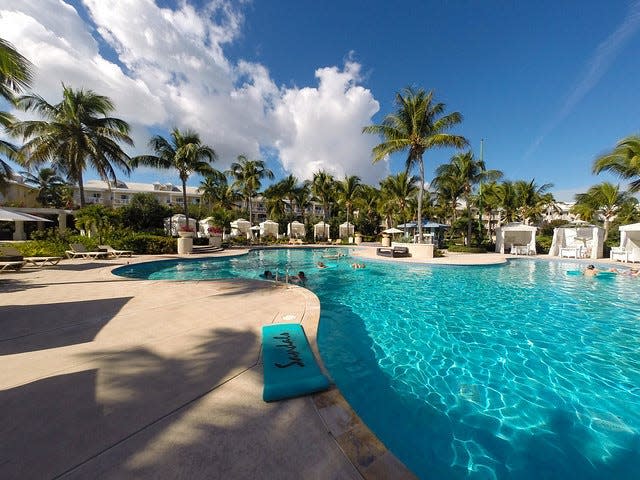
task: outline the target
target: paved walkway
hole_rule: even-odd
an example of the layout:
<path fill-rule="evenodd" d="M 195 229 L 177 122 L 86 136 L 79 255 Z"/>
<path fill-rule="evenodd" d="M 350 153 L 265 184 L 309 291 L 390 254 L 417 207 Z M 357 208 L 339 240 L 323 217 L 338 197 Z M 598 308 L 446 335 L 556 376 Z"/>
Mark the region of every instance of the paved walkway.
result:
<path fill-rule="evenodd" d="M 268 404 L 262 401 L 262 371 L 260 361 L 261 326 L 278 322 L 302 322 L 313 346 L 319 317 L 318 297 L 303 288 L 258 281 L 173 282 L 129 280 L 110 274 L 114 265 L 153 259 L 149 256 L 108 261 L 66 260 L 55 267 L 41 269 L 27 268 L 0 276 L 0 478 L 190 478 L 257 478 L 304 479 L 412 478 L 409 473 L 359 421 L 336 389 L 327 393 Z M 432 263 L 478 264 L 505 262 L 504 255 L 451 255 Z M 375 248 L 363 248 L 355 254 L 371 258 L 375 256 Z M 376 259 L 388 261 L 415 261 L 410 259 Z"/>

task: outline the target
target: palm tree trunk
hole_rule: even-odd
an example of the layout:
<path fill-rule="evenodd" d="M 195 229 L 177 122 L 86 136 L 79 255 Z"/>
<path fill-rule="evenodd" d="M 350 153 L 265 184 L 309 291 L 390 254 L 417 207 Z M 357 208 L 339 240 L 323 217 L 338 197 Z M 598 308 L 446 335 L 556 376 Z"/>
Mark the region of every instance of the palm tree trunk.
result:
<path fill-rule="evenodd" d="M 186 180 L 182 180 L 183 199 L 183 203 L 185 218 L 185 224 L 187 229 L 189 228 L 189 224 L 188 207 L 187 203 L 186 186 Z"/>
<path fill-rule="evenodd" d="M 81 171 L 78 177 L 78 183 L 80 198 L 80 204 L 81 208 L 85 208 L 85 199 L 83 181 L 82 175 Z"/>
<path fill-rule="evenodd" d="M 417 219 L 418 223 L 417 227 L 418 237 L 418 243 L 423 243 L 422 230 L 422 214 L 423 194 L 425 179 L 424 166 L 424 162 L 422 158 L 420 158 L 419 163 L 419 170 L 421 183 L 418 192 L 418 206 Z"/>
<path fill-rule="evenodd" d="M 252 207 L 251 196 L 248 196 L 247 199 L 247 203 L 249 215 L 249 221 L 251 225 L 252 223 Z"/>

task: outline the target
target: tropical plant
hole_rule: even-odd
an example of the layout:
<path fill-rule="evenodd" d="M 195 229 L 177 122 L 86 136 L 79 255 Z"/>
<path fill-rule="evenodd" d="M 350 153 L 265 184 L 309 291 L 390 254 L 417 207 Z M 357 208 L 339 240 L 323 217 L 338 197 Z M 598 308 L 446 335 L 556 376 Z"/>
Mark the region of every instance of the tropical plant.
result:
<path fill-rule="evenodd" d="M 498 191 L 498 184 L 492 180 L 492 182 L 480 184 L 477 203 L 482 206 L 481 209 L 486 217 L 488 217 L 488 235 L 491 240 L 493 234 L 493 220 L 494 212 L 500 207 L 500 201 Z"/>
<path fill-rule="evenodd" d="M 29 95 L 18 98 L 17 105 L 27 111 L 32 110 L 43 116 L 45 120 L 20 121 L 12 124 L 8 129 L 13 135 L 21 135 L 26 142 L 21 150 L 26 153 L 24 164 L 29 168 L 50 161 L 54 169 L 66 174 L 68 180 L 78 183 L 81 207 L 85 205 L 83 173 L 89 165 L 93 167 L 102 179 L 116 181 L 114 166 L 128 174 L 131 170 L 128 163 L 129 157 L 118 144 L 134 145 L 129 135 L 129 125 L 124 121 L 107 115 L 114 110 L 114 105 L 108 97 L 97 94 L 91 90 L 75 90 L 63 84 L 63 99 L 60 103 L 52 105 L 39 95 Z"/>
<path fill-rule="evenodd" d="M 311 182 L 311 192 L 315 199 L 322 203 L 323 207 L 323 219 L 325 223 L 330 216 L 331 204 L 335 200 L 336 184 L 334 177 L 326 171 L 322 170 L 313 174 L 313 178 Z"/>
<path fill-rule="evenodd" d="M 469 143 L 464 137 L 447 133 L 453 126 L 462 122 L 462 115 L 457 112 L 445 114 L 445 104 L 434 102 L 433 91 L 426 92 L 421 89 L 417 90 L 407 87 L 403 92 L 396 95 L 396 112 L 385 117 L 382 124 L 363 127 L 363 133 L 375 134 L 383 137 L 384 142 L 373 148 L 373 163 L 379 161 L 394 153 L 407 150 L 406 171 L 410 172 L 416 165 L 418 168 L 420 181 L 417 210 L 419 238 L 422 242 L 422 209 L 425 174 L 423 156 L 427 150 L 439 147 L 448 147 L 463 148 Z"/>
<path fill-rule="evenodd" d="M 354 203 L 357 199 L 362 187 L 360 176 L 351 175 L 353 176 L 345 176 L 344 180 L 337 182 L 336 189 L 337 189 L 338 201 L 346 208 L 346 221 L 348 227 L 349 225 L 349 215 Z"/>
<path fill-rule="evenodd" d="M 135 193 L 132 197 L 129 203 L 119 208 L 118 211 L 122 224 L 125 228 L 129 228 L 135 231 L 152 231 L 164 228 L 164 218 L 171 216 L 171 209 L 159 201 L 157 197 L 150 193 Z"/>
<path fill-rule="evenodd" d="M 514 187 L 516 195 L 517 209 L 518 218 L 526 224 L 528 224 L 532 221 L 538 220 L 547 208 L 555 202 L 554 197 L 548 190 L 554 186 L 549 183 L 538 186 L 533 179 L 530 183 L 522 180 L 514 182 Z"/>
<path fill-rule="evenodd" d="M 266 178 L 273 179 L 274 175 L 272 171 L 266 167 L 266 163 L 261 160 L 249 160 L 244 154 L 237 157 L 238 161 L 231 164 L 228 174 L 234 178 L 234 186 L 241 192 L 244 197 L 249 215 L 249 221 L 252 222 L 252 198 L 257 194 L 261 187 L 261 181 Z"/>
<path fill-rule="evenodd" d="M 382 196 L 380 191 L 374 187 L 369 185 L 363 184 L 360 190 L 358 197 L 353 205 L 359 212 L 357 219 L 357 227 L 360 232 L 365 235 L 373 235 L 377 234 L 380 223 L 379 207 Z"/>
<path fill-rule="evenodd" d="M 451 158 L 450 163 L 439 166 L 436 170 L 436 178 L 433 182 L 436 189 L 439 184 L 445 184 L 449 183 L 458 187 L 456 190 L 465 202 L 466 206 L 467 226 L 467 239 L 471 239 L 472 229 L 472 196 L 474 187 L 482 181 L 494 181 L 498 179 L 502 176 L 502 172 L 495 170 L 487 170 L 483 160 L 476 160 L 471 151 L 455 155 Z"/>
<path fill-rule="evenodd" d="M 418 183 L 419 179 L 415 176 L 411 176 L 405 171 L 397 174 L 388 176 L 380 182 L 381 192 L 383 198 L 394 206 L 393 210 L 405 226 L 405 237 L 406 235 L 406 225 L 408 218 L 408 209 L 410 200 L 415 196 L 418 190 Z"/>
<path fill-rule="evenodd" d="M 496 193 L 501 214 L 500 219 L 501 223 L 515 221 L 517 217 L 518 202 L 517 193 L 513 181 L 505 181 L 497 185 L 495 194 Z"/>
<path fill-rule="evenodd" d="M 598 157 L 595 161 L 593 167 L 593 172 L 598 174 L 604 171 L 609 171 L 623 178 L 632 180 L 629 185 L 629 189 L 631 193 L 640 191 L 640 135 L 631 135 L 618 142 L 616 146 L 612 151 Z"/>
<path fill-rule="evenodd" d="M 189 216 L 186 189 L 186 183 L 191 174 L 196 173 L 203 175 L 213 174 L 214 170 L 210 163 L 216 160 L 216 154 L 212 148 L 202 144 L 200 137 L 196 132 L 189 130 L 182 132 L 175 127 L 170 134 L 170 140 L 158 135 L 153 137 L 149 143 L 150 148 L 154 150 L 157 155 L 145 155 L 134 157 L 131 161 L 131 166 L 135 168 L 140 165 L 144 165 L 162 169 L 176 169 L 182 183 L 183 203 L 183 209 L 187 227 L 189 223 Z"/>
<path fill-rule="evenodd" d="M 590 187 L 586 193 L 577 194 L 575 197 L 576 202 L 570 211 L 579 215 L 582 220 L 591 221 L 596 219 L 597 215 L 601 215 L 603 219 L 603 225 L 605 232 L 604 241 L 607 240 L 611 220 L 614 218 L 621 209 L 637 205 L 638 201 L 629 192 L 621 191 L 619 186 L 608 182 L 604 182 Z"/>
<path fill-rule="evenodd" d="M 0 96 L 12 104 L 14 101 L 14 95 L 29 88 L 32 80 L 32 66 L 30 62 L 18 52 L 10 42 L 0 38 Z M 0 155 L 4 155 L 9 159 L 16 161 L 19 160 L 16 146 L 7 141 L 0 139 Z M 11 176 L 12 170 L 9 165 L 0 157 L 0 186 Z M 9 112 L 0 111 L 0 126 L 7 127 L 16 120 Z"/>
<path fill-rule="evenodd" d="M 80 230 L 84 230 L 89 238 L 93 237 L 94 232 L 98 235 L 98 243 L 103 243 L 103 238 L 114 225 L 116 214 L 113 210 L 102 205 L 89 205 L 77 211 L 75 215 L 75 226 Z"/>
<path fill-rule="evenodd" d="M 237 208 L 237 204 L 241 199 L 241 195 L 229 184 L 226 175 L 216 170 L 213 174 L 206 174 L 198 189 L 202 194 L 202 200 L 209 205 L 209 208 L 216 207 L 230 210 Z"/>
<path fill-rule="evenodd" d="M 46 207 L 51 207 L 60 208 L 66 206 L 66 201 L 65 194 L 68 186 L 64 179 L 52 168 L 47 167 L 39 170 L 35 175 L 27 171 L 20 172 L 24 179 L 25 183 L 29 184 L 37 188 L 38 191 L 36 199 L 40 204 Z"/>

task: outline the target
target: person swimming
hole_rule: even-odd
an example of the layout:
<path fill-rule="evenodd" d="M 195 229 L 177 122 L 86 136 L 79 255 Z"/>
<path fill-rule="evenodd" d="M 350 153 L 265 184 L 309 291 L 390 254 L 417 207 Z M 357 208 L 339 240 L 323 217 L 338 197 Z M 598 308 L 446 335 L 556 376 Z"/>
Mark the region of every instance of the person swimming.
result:
<path fill-rule="evenodd" d="M 594 265 L 591 264 L 587 266 L 583 273 L 586 276 L 596 276 L 598 273 L 598 271 L 596 270 Z"/>
<path fill-rule="evenodd" d="M 325 264 L 321 261 L 317 262 L 316 266 L 319 268 L 327 268 L 327 265 Z"/>
<path fill-rule="evenodd" d="M 261 276 L 266 279 L 270 279 L 271 280 L 276 278 L 270 270 L 265 270 L 263 274 Z"/>
<path fill-rule="evenodd" d="M 367 266 L 363 263 L 355 263 L 351 264 L 351 267 L 355 269 L 361 269 L 366 267 Z"/>

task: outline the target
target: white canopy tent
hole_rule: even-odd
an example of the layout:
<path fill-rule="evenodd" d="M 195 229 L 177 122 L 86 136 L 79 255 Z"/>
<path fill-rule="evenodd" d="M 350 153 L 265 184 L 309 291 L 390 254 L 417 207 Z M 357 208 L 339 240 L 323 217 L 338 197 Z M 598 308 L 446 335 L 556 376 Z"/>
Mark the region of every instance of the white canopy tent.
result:
<path fill-rule="evenodd" d="M 328 223 L 322 221 L 314 225 L 314 240 L 328 240 L 330 236 L 330 227 Z"/>
<path fill-rule="evenodd" d="M 355 231 L 355 227 L 353 223 L 347 222 L 339 225 L 339 238 L 353 237 Z"/>
<path fill-rule="evenodd" d="M 176 214 L 164 219 L 164 227 L 165 233 L 169 234 L 173 236 L 177 236 L 179 228 L 186 225 L 186 218 L 184 214 Z M 189 218 L 189 226 L 195 230 L 197 227 L 196 219 L 192 218 Z"/>
<path fill-rule="evenodd" d="M 510 223 L 496 228 L 496 244 L 495 251 L 504 254 L 507 248 L 507 253 L 522 254 L 536 254 L 536 246 L 535 239 L 537 231 L 537 227 L 521 224 L 523 223 Z"/>
<path fill-rule="evenodd" d="M 260 237 L 271 236 L 277 238 L 278 234 L 279 225 L 276 221 L 267 220 L 259 224 Z"/>
<path fill-rule="evenodd" d="M 209 227 L 213 225 L 214 220 L 213 217 L 208 217 L 199 221 L 198 224 L 199 225 L 198 232 L 199 236 L 209 236 L 208 229 Z"/>
<path fill-rule="evenodd" d="M 627 262 L 640 262 L 640 223 L 636 223 L 634 224 L 624 225 L 619 227 L 620 233 L 620 247 L 612 248 L 611 253 L 611 259 L 616 260 L 621 260 Z"/>
<path fill-rule="evenodd" d="M 251 230 L 251 226 L 250 222 L 244 219 L 240 218 L 230 223 L 231 229 L 231 236 L 245 236 L 248 238 L 252 238 Z"/>
<path fill-rule="evenodd" d="M 305 238 L 305 227 L 303 223 L 297 221 L 293 221 L 287 225 L 287 236 L 290 238 Z"/>
<path fill-rule="evenodd" d="M 551 247 L 549 251 L 550 256 L 597 259 L 603 257 L 604 235 L 604 229 L 600 227 L 591 225 L 567 225 L 567 226 L 555 228 Z"/>

